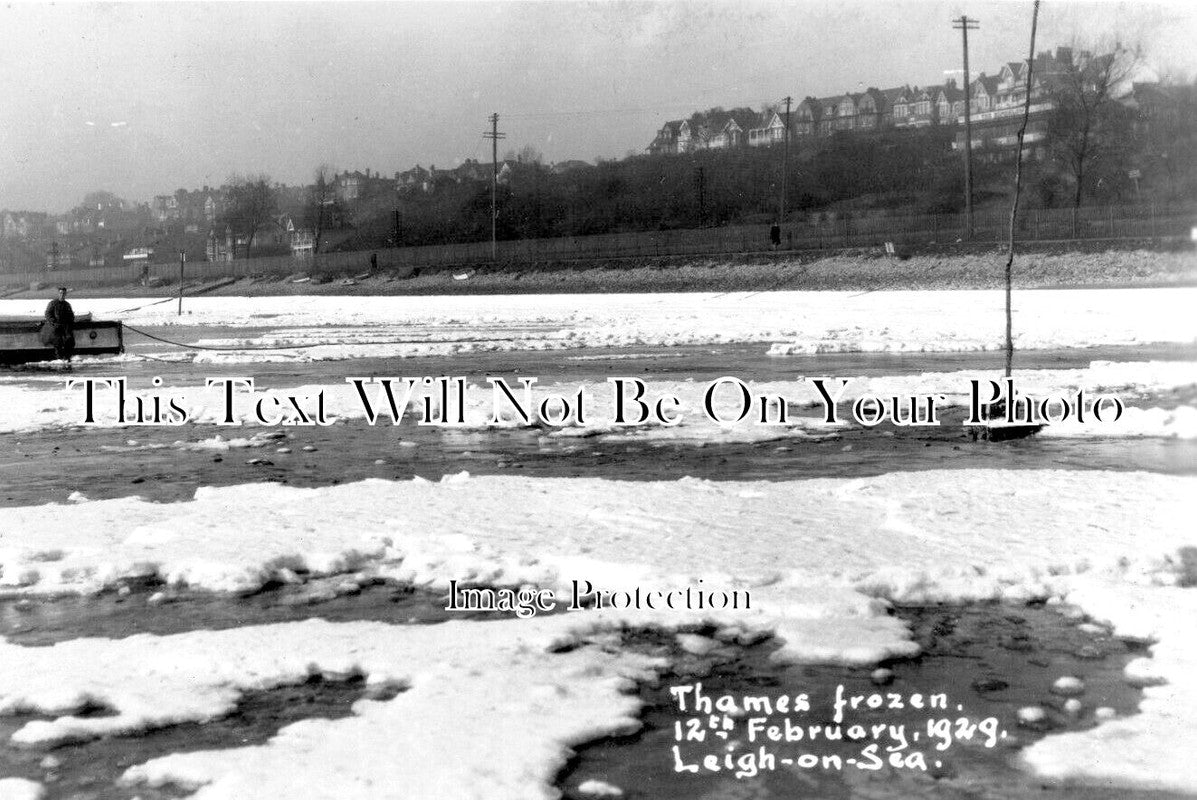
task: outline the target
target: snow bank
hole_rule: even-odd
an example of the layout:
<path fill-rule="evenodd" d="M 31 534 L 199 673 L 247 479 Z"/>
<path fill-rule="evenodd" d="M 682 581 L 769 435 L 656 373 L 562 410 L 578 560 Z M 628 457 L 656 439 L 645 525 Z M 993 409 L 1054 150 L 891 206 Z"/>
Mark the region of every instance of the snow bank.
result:
<path fill-rule="evenodd" d="M 622 482 L 599 479 L 540 479 L 460 476 L 439 482 L 370 480 L 348 485 L 306 489 L 270 484 L 198 489 L 192 501 L 164 504 L 129 498 L 7 509 L 0 544 L 0 586 L 30 592 L 93 591 L 122 578 L 156 574 L 167 581 L 220 590 L 259 588 L 281 567 L 329 573 L 382 565 L 414 583 L 444 586 L 449 578 L 541 582 L 553 580 L 565 558 L 590 560 L 576 569 L 593 572 L 597 563 L 669 565 L 669 573 L 689 578 L 719 572 L 741 587 L 788 569 L 870 589 L 877 594 L 903 599 L 920 598 L 923 585 L 940 585 L 952 575 L 965 581 L 960 598 L 1000 597 L 1008 586 L 1045 584 L 1052 575 L 1085 572 L 1100 560 L 1174 548 L 1193 539 L 1181 522 L 1197 479 L 1141 473 L 964 470 L 890 474 L 860 479 L 822 479 L 782 482 Z M 787 588 L 780 580 L 764 591 L 764 598 Z M 61 550 L 61 557 L 46 562 L 39 553 Z M 1085 553 L 1075 551 L 1077 535 L 1085 536 Z M 754 520 L 752 536 L 743 535 L 746 519 Z M 886 579 L 891 566 L 904 582 Z M 247 524 L 258 527 L 250 537 L 241 528 Z"/>
<path fill-rule="evenodd" d="M 1197 779 L 1192 768 L 1191 754 L 1197 750 L 1197 683 L 1192 679 L 1197 667 L 1197 643 L 1193 636 L 1193 624 L 1197 617 L 1197 589 L 1119 584 L 1097 581 L 1080 581 L 1067 597 L 1097 618 L 1112 624 L 1120 634 L 1153 640 L 1149 657 L 1131 663 L 1126 672 L 1140 681 L 1161 684 L 1146 686 L 1138 714 L 1104 722 L 1093 730 L 1049 736 L 1022 752 L 1022 762 L 1044 777 L 1098 784 L 1132 785 L 1165 791 L 1197 791 Z"/>
<path fill-rule="evenodd" d="M 41 800 L 45 795 L 44 787 L 40 783 L 20 778 L 0 778 L 0 800 Z"/>

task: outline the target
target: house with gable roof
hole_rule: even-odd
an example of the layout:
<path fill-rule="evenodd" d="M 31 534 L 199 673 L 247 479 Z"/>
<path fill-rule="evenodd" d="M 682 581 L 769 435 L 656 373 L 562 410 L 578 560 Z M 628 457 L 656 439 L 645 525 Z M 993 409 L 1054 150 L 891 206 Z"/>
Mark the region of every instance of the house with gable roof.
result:
<path fill-rule="evenodd" d="M 894 126 L 894 106 L 900 96 L 902 96 L 910 88 L 907 86 L 901 86 L 879 91 L 884 104 L 881 114 L 881 126 L 884 128 L 889 128 Z"/>
<path fill-rule="evenodd" d="M 919 90 L 917 87 L 903 87 L 894 98 L 891 110 L 891 118 L 893 126 L 899 128 L 913 127 L 914 113 L 914 102 Z"/>
<path fill-rule="evenodd" d="M 954 80 L 949 80 L 945 85 L 939 87 L 935 95 L 935 110 L 937 123 L 943 125 L 957 124 L 963 116 L 964 110 L 964 92 L 957 87 Z"/>
<path fill-rule="evenodd" d="M 851 129 L 858 131 L 875 131 L 882 127 L 887 108 L 887 101 L 885 96 L 878 88 L 870 87 L 863 93 L 852 95 L 856 109 L 856 118 Z"/>
<path fill-rule="evenodd" d="M 647 148 L 648 153 L 653 155 L 664 154 L 675 154 L 679 152 L 679 137 L 681 129 L 685 121 L 681 120 L 666 121 L 664 126 L 658 131 L 656 136 Z"/>
<path fill-rule="evenodd" d="M 819 134 L 825 136 L 838 132 L 852 130 L 855 124 L 856 114 L 856 102 L 851 94 L 819 98 L 822 110 L 818 128 Z"/>
<path fill-rule="evenodd" d="M 691 119 L 684 121 L 679 129 L 678 142 L 678 152 L 689 152 L 700 149 L 709 149 L 711 137 L 711 130 L 705 119 L 703 119 L 698 115 Z"/>
<path fill-rule="evenodd" d="M 796 136 L 804 137 L 815 136 L 819 134 L 820 126 L 823 110 L 823 105 L 821 101 L 813 97 L 808 96 L 799 103 L 794 113 L 794 118 L 792 122 L 793 132 Z"/>
<path fill-rule="evenodd" d="M 1050 116 L 1056 105 L 1051 93 L 1051 86 L 1074 62 L 1072 49 L 1058 47 L 1056 53 L 1044 52 L 1036 55 L 1028 86 L 1028 62 L 1008 62 L 992 79 L 982 74 L 970 86 L 970 110 L 973 147 L 981 149 L 983 158 L 999 158 L 1002 152 L 1017 146 L 1024 111 L 1029 113 L 1023 144 L 1024 152 L 1035 158 L 1043 158 Z M 964 144 L 964 132 L 959 132 L 953 146 L 959 150 Z"/>
<path fill-rule="evenodd" d="M 774 109 L 762 119 L 763 125 L 750 129 L 748 135 L 748 145 L 753 146 L 766 146 L 785 141 L 785 123 L 782 114 Z"/>
<path fill-rule="evenodd" d="M 970 114 L 979 114 L 996 109 L 999 91 L 999 81 L 997 77 L 989 77 L 982 73 L 970 83 Z"/>
<path fill-rule="evenodd" d="M 706 121 L 710 134 L 708 145 L 709 149 L 724 149 L 737 147 L 747 144 L 748 131 L 759 125 L 759 115 L 750 109 L 742 108 L 714 114 Z"/>
<path fill-rule="evenodd" d="M 400 192 L 429 191 L 431 187 L 431 173 L 418 164 L 411 169 L 396 173 L 395 178 L 395 189 Z"/>

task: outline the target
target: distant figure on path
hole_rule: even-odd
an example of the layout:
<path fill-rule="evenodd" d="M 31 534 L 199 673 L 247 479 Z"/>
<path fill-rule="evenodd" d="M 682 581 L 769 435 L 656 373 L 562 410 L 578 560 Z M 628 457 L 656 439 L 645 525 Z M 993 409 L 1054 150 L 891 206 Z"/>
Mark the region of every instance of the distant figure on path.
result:
<path fill-rule="evenodd" d="M 370 268 L 372 272 L 377 270 L 377 253 L 372 253 L 370 257 Z"/>
<path fill-rule="evenodd" d="M 66 360 L 69 364 L 75 345 L 74 333 L 75 317 L 72 307 L 66 299 L 67 287 L 59 287 L 59 298 L 50 301 L 45 311 L 45 319 L 41 336 L 43 343 L 53 347 L 56 358 Z"/>
<path fill-rule="evenodd" d="M 781 240 L 781 231 L 779 223 L 774 223 L 770 229 L 770 240 L 772 249 L 776 250 L 780 246 Z"/>

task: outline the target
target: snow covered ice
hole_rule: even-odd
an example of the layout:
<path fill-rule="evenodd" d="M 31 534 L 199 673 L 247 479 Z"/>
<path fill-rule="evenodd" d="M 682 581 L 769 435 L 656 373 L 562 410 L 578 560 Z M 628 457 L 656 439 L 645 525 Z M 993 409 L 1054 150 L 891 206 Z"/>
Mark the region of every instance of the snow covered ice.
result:
<path fill-rule="evenodd" d="M 658 294 L 535 295 L 482 296 L 398 297 L 317 297 L 187 298 L 184 316 L 177 315 L 172 305 L 152 305 L 122 314 L 117 312 L 145 304 L 133 298 L 77 300 L 76 313 L 91 311 L 96 318 L 118 318 L 135 327 L 168 326 L 182 333 L 196 326 L 258 326 L 268 330 L 231 339 L 206 339 L 208 345 L 259 347 L 303 346 L 300 350 L 278 353 L 202 353 L 185 357 L 210 362 L 310 359 L 536 349 L 556 350 L 588 347 L 667 346 L 724 342 L 768 343 L 776 354 L 808 352 L 913 352 L 1001 350 L 1005 302 L 1001 291 L 979 291 L 765 292 Z M 1015 308 L 1016 347 L 1023 349 L 1195 342 L 1191 310 L 1197 303 L 1197 288 L 1159 289 L 1066 289 L 1017 292 Z M 0 315 L 41 315 L 39 300 L 0 300 Z"/>
<path fill-rule="evenodd" d="M 38 648 L 0 640 L 0 712 L 38 714 L 18 727 L 8 746 L 36 749 L 220 718 L 250 692 L 300 683 L 313 673 L 401 689 L 393 699 L 359 699 L 348 718 L 291 723 L 263 744 L 163 755 L 132 764 L 121 779 L 130 788 L 176 785 L 200 798 L 357 797 L 549 798 L 573 747 L 640 726 L 637 685 L 656 680 L 666 663 L 610 645 L 610 633 L 635 626 L 669 630 L 680 650 L 697 656 L 737 631 L 777 635 L 776 662 L 859 665 L 917 653 L 909 629 L 889 611 L 895 602 L 1053 601 L 1076 605 L 1109 631 L 1151 643 L 1127 674 L 1146 689 L 1138 712 L 1104 720 L 1090 730 L 1050 734 L 1018 754 L 1023 768 L 1045 778 L 1197 793 L 1185 756 L 1197 746 L 1197 650 L 1189 629 L 1197 609 L 1181 551 L 1197 544 L 1191 520 L 1197 476 L 1073 468 L 1031 462 L 1021 469 L 923 468 L 858 477 L 623 481 L 606 478 L 449 474 L 429 480 L 368 480 L 304 488 L 267 482 L 200 487 L 190 499 L 154 503 L 130 493 L 108 500 L 85 488 L 57 503 L 7 504 L 0 529 L 0 591 L 28 599 L 105 590 L 140 581 L 243 594 L 305 575 L 354 582 L 383 579 L 444 594 L 453 580 L 479 586 L 538 586 L 564 593 L 576 578 L 613 590 L 703 585 L 751 592 L 751 609 L 692 612 L 617 609 L 487 622 L 455 621 L 425 626 L 315 620 L 120 638 L 80 637 Z M 258 426 L 219 428 L 220 394 L 201 388 L 207 365 L 251 374 L 257 364 L 295 363 L 294 375 L 269 388 L 325 396 L 338 421 L 363 426 L 361 407 L 348 383 L 305 380 L 304 365 L 341 359 L 349 376 L 358 358 L 566 349 L 577 359 L 655 359 L 669 347 L 748 342 L 786 369 L 810 352 L 948 352 L 998 349 L 1002 322 L 1000 292 L 778 292 L 725 294 L 394 298 L 189 298 L 182 318 L 169 307 L 147 307 L 124 317 L 130 325 L 170 327 L 169 336 L 228 347 L 288 346 L 293 350 L 190 353 L 172 346 L 154 353 L 183 371 L 153 393 L 184 395 L 196 417 L 166 441 L 123 432 L 109 415 L 83 430 L 80 391 L 66 392 L 62 375 L 30 369 L 0 376 L 0 432 L 15 437 L 104 434 L 108 456 L 250 459 L 289 450 L 320 457 L 332 446 L 283 442 Z M 1015 369 L 1026 392 L 1117 392 L 1132 406 L 1116 425 L 1052 425 L 1045 433 L 1066 448 L 1072 440 L 1190 446 L 1197 429 L 1191 402 L 1197 363 L 1128 351 L 1122 361 L 1084 359 L 1076 368 Z M 1021 291 L 1016 298 L 1017 345 L 1024 349 L 1166 346 L 1189 356 L 1194 289 Z M 825 425 L 812 412 L 815 395 L 794 381 L 744 377 L 754 392 L 802 397 L 794 406 L 807 414 L 776 430 L 720 425 L 695 414 L 677 426 L 544 428 L 544 440 L 611 450 L 639 444 L 715 448 L 777 438 L 794 447 L 843 435 L 847 425 Z M 970 369 L 853 374 L 844 401 L 870 394 L 943 393 L 946 407 L 963 407 Z M 486 437 L 514 426 L 511 416 L 489 422 L 490 389 L 475 380 L 466 395 L 471 424 L 444 437 Z M 645 379 L 698 408 L 704 382 L 674 374 Z M 594 777 L 577 789 L 591 796 L 631 796 L 637 787 Z M 77 308 L 103 318 L 138 302 L 127 300 L 80 300 Z M 38 796 L 43 786 L 0 780 L 0 797 Z M 605 408 L 611 384 L 590 375 L 580 383 Z M 146 363 L 136 350 L 110 365 L 116 372 Z M 29 313 L 27 301 L 3 300 L 0 314 Z M 715 626 L 714 638 L 692 631 L 703 620 Z M 640 354 L 591 352 L 608 347 L 638 348 Z M 580 386 L 546 379 L 537 388 Z"/>
<path fill-rule="evenodd" d="M 984 471 L 890 474 L 871 479 L 746 484 L 693 481 L 624 484 L 592 479 L 471 478 L 444 482 L 370 482 L 311 490 L 264 486 L 204 490 L 191 502 L 164 506 L 132 499 L 88 502 L 53 509 L 55 526 L 41 526 L 46 507 L 9 509 L 10 530 L 32 533 L 4 536 L 3 578 L 24 593 L 94 588 L 126 576 L 156 574 L 168 581 L 222 589 L 246 589 L 267 581 L 280 564 L 301 565 L 317 573 L 369 570 L 439 587 L 452 578 L 553 585 L 578 574 L 609 585 L 682 583 L 698 577 L 753 589 L 754 613 L 721 612 L 722 620 L 774 629 L 783 640 L 783 659 L 864 664 L 912 651 L 904 627 L 886 614 L 882 600 L 958 600 L 1067 597 L 1119 628 L 1145 624 L 1158 640 L 1151 660 L 1164 670 L 1166 698 L 1122 723 L 1123 746 L 1102 756 L 1099 774 L 1147 775 L 1176 789 L 1197 789 L 1190 774 L 1162 768 L 1192 748 L 1193 732 L 1169 721 L 1197 699 L 1185 675 L 1197 666 L 1197 649 L 1169 618 L 1180 601 L 1169 552 L 1195 540 L 1187 516 L 1195 478 L 1031 470 L 1000 474 Z M 368 786 L 388 758 L 364 759 L 343 741 L 383 741 L 390 761 L 409 751 L 403 773 L 420 785 L 477 797 L 521 797 L 533 791 L 552 797 L 547 784 L 567 744 L 636 724 L 625 680 L 651 666 L 579 648 L 568 660 L 545 654 L 536 637 L 584 636 L 624 617 L 603 613 L 472 624 L 467 646 L 445 626 L 393 631 L 377 625 L 309 623 L 109 641 L 82 639 L 41 649 L 0 646 L 5 680 L 0 707 L 34 709 L 59 717 L 27 724 L 14 738 L 17 743 L 55 742 L 227 713 L 239 690 L 298 681 L 312 669 L 413 685 L 394 702 L 362 702 L 352 719 L 292 725 L 264 747 L 167 757 L 131 769 L 127 779 L 207 787 L 201 797 L 235 797 L 240 790 L 269 794 L 330 786 L 313 764 L 337 765 L 337 786 Z M 534 702 L 548 690 L 556 712 L 538 706 L 539 727 L 521 733 L 522 759 L 504 758 L 512 773 L 494 769 L 495 751 L 470 744 L 478 732 L 512 716 L 531 720 L 519 707 L 479 705 L 468 712 L 474 724 L 445 726 L 413 737 L 408 703 L 463 701 L 519 675 L 540 676 L 515 702 Z M 1093 764 L 1075 755 L 1111 734 L 1100 728 L 1069 736 L 1081 743 L 1055 749 L 1050 738 L 1027 753 L 1028 762 L 1046 773 L 1085 777 Z M 224 521 L 254 514 L 274 520 L 271 529 L 249 539 Z M 629 621 L 676 627 L 685 616 L 639 611 Z M 113 716 L 71 717 L 86 699 L 114 709 Z M 1089 603 L 1096 586 L 1106 598 L 1133 591 L 1133 604 Z M 753 534 L 731 551 L 721 544 L 743 530 L 743 519 L 753 519 Z M 614 694 L 600 695 L 569 676 L 591 676 Z M 1021 500 L 1015 506 L 990 503 L 996 486 Z M 51 562 L 35 556 L 49 547 L 63 551 Z M 580 703 L 562 702 L 554 680 Z M 461 670 L 444 668 L 446 646 Z M 1086 539 L 1083 554 L 1074 548 L 1078 530 Z"/>

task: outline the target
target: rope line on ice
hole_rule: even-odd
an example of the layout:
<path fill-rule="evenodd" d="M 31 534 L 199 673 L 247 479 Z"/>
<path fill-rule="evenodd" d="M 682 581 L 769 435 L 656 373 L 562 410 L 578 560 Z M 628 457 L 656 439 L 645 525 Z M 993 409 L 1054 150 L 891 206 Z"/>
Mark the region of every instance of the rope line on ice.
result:
<path fill-rule="evenodd" d="M 127 324 L 123 324 L 124 329 L 158 342 L 188 349 L 225 352 L 262 351 L 282 351 L 331 346 L 353 346 L 411 344 L 434 344 L 459 343 L 463 340 L 444 342 L 428 339 L 394 339 L 331 343 L 327 342 L 299 343 L 282 346 L 223 346 L 190 344 L 161 337 Z M 514 337 L 486 339 L 487 342 L 517 341 Z"/>

